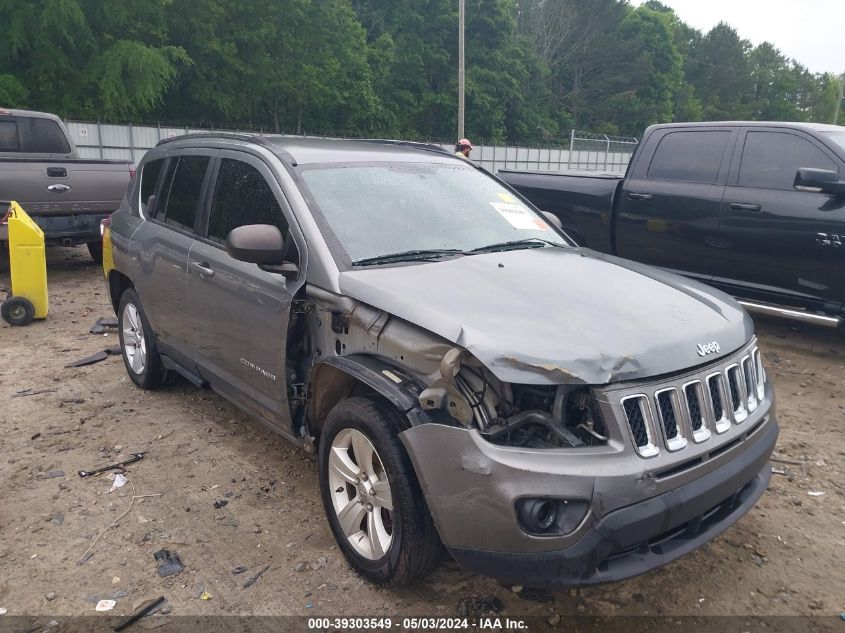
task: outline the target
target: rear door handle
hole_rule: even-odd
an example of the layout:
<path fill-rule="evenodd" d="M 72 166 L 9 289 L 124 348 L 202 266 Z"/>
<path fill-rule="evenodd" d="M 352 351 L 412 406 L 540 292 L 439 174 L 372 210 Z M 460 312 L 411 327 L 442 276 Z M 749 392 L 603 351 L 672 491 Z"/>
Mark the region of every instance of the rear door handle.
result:
<path fill-rule="evenodd" d="M 654 197 L 652 194 L 640 193 L 628 193 L 628 198 L 632 200 L 650 200 Z"/>
<path fill-rule="evenodd" d="M 761 211 L 761 204 L 745 203 L 738 203 L 734 202 L 729 204 L 729 208 L 734 211 L 746 211 L 757 212 Z"/>
<path fill-rule="evenodd" d="M 201 262 L 193 261 L 192 266 L 199 271 L 199 274 L 203 277 L 212 277 L 214 274 L 214 270 L 209 266 L 207 262 Z"/>

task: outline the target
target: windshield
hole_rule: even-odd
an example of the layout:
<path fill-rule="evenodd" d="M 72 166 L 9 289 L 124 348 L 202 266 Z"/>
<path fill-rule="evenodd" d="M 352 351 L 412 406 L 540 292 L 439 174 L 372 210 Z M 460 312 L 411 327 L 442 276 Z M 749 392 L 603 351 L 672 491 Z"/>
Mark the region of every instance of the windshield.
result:
<path fill-rule="evenodd" d="M 829 139 L 839 146 L 839 148 L 845 151 L 845 131 L 838 131 L 834 132 L 820 132 L 823 136 Z"/>
<path fill-rule="evenodd" d="M 537 213 L 527 207 L 496 181 L 468 165 L 460 164 L 396 163 L 319 164 L 302 170 L 302 177 L 326 224 L 351 262 L 397 253 L 413 251 L 448 251 L 463 252 L 499 243 L 536 238 L 558 245 L 568 244 Z"/>

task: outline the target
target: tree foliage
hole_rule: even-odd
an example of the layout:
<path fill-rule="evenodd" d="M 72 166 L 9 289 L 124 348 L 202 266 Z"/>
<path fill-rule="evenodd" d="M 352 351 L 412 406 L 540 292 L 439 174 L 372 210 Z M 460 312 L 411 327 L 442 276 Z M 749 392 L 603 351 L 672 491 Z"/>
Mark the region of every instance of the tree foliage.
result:
<path fill-rule="evenodd" d="M 0 106 L 31 107 L 74 117 L 216 123 L 298 133 L 452 139 L 457 109 L 458 0 L 45 0 L 0 0 L 4 36 L 0 43 Z M 472 139 L 526 144 L 560 142 L 572 126 L 607 133 L 639 135 L 650 123 L 690 120 L 746 119 L 831 121 L 841 80 L 829 74 L 814 74 L 767 42 L 754 46 L 724 22 L 705 33 L 686 25 L 671 9 L 656 0 L 634 7 L 622 0 L 467 0 L 466 130 Z"/>

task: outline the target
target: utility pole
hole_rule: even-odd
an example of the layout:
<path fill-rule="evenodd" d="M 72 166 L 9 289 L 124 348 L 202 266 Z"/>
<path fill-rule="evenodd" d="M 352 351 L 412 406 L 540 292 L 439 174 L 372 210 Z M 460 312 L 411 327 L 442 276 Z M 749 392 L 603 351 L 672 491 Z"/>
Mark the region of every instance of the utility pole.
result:
<path fill-rule="evenodd" d="M 844 72 L 839 82 L 839 89 L 838 98 L 836 103 L 834 115 L 833 120 L 833 124 L 836 125 L 839 119 L 840 107 L 842 102 L 845 97 L 845 74 Z"/>
<path fill-rule="evenodd" d="M 458 80 L 458 139 L 464 138 L 465 134 L 464 126 L 465 118 L 465 0 L 459 0 L 459 57 Z"/>

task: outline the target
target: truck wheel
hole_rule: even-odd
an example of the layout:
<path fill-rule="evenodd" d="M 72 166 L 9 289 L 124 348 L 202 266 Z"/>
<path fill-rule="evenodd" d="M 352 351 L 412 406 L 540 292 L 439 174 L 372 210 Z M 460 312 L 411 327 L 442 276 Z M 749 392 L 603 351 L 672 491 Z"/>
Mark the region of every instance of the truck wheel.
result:
<path fill-rule="evenodd" d="M 397 434 L 396 414 L 386 406 L 367 398 L 355 397 L 340 402 L 328 415 L 321 436 L 319 455 L 319 476 L 322 499 L 332 532 L 351 566 L 366 579 L 381 585 L 402 585 L 425 575 L 435 566 L 441 550 L 440 542 L 408 456 Z"/>
<path fill-rule="evenodd" d="M 165 376 L 165 370 L 155 342 L 155 338 L 142 309 L 140 301 L 134 288 L 129 288 L 122 294 L 118 311 L 119 328 L 118 330 L 124 364 L 131 379 L 138 386 L 144 389 L 155 389 L 163 385 Z"/>
<path fill-rule="evenodd" d="M 35 313 L 35 309 L 33 305 L 29 300 L 22 296 L 13 296 L 6 299 L 0 307 L 0 312 L 4 320 L 12 326 L 26 326 L 34 320 Z"/>
<path fill-rule="evenodd" d="M 101 240 L 100 241 L 90 242 L 87 243 L 87 247 L 90 254 L 94 262 L 98 264 L 102 264 L 103 258 L 103 244 Z"/>

